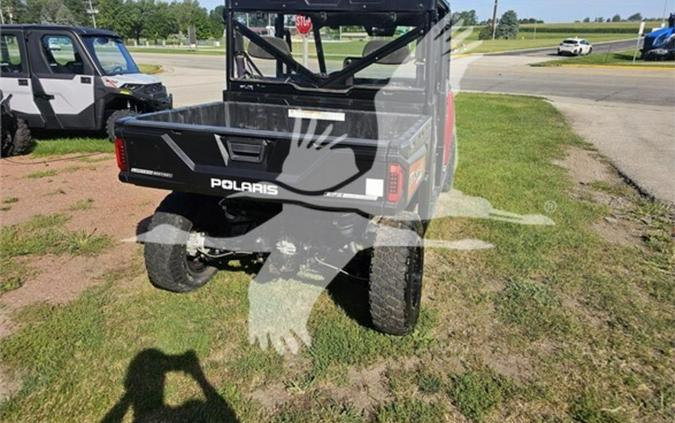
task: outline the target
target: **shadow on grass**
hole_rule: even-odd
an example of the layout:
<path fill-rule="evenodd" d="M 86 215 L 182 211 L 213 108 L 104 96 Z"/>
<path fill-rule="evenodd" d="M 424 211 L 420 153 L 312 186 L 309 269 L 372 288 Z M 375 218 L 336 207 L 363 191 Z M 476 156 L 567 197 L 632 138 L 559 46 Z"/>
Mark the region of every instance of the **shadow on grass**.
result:
<path fill-rule="evenodd" d="M 358 255 L 346 266 L 344 270 L 355 277 L 351 277 L 343 274 L 338 276 L 327 288 L 329 296 L 335 303 L 339 307 L 344 311 L 347 316 L 362 326 L 370 329 L 374 329 L 369 311 L 368 270 L 370 266 L 370 251 L 364 251 Z"/>
<path fill-rule="evenodd" d="M 200 422 L 204 421 L 237 422 L 238 420 L 233 410 L 208 381 L 194 351 L 190 351 L 180 355 L 168 355 L 156 349 L 148 349 L 141 352 L 133 359 L 129 365 L 124 383 L 126 391 L 123 396 L 102 419 L 101 423 L 109 423 L 122 422 L 129 411 L 133 411 L 133 422 Z M 198 384 L 204 396 L 205 400 L 192 399 L 179 406 L 170 406 L 165 403 L 165 389 L 166 375 L 171 372 L 181 372 L 190 377 Z"/>

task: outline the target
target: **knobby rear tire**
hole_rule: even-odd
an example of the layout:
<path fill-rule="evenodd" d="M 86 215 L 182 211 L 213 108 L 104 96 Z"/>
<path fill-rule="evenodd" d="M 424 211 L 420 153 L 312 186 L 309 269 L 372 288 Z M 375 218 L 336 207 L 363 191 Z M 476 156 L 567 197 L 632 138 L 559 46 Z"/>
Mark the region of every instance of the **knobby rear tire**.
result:
<path fill-rule="evenodd" d="M 373 251 L 370 272 L 369 299 L 370 312 L 373 325 L 383 333 L 400 336 L 407 335 L 413 331 L 419 317 L 422 288 L 424 258 L 423 239 L 423 225 L 417 213 L 405 212 L 392 219 L 381 219 L 376 236 L 376 245 Z"/>
<path fill-rule="evenodd" d="M 165 243 L 146 243 L 144 249 L 145 263 L 150 281 L 156 288 L 178 293 L 185 293 L 193 291 L 205 285 L 214 277 L 218 269 L 188 257 L 186 246 L 188 234 L 199 227 L 199 196 L 177 193 L 172 193 L 161 204 L 155 213 L 148 228 L 149 233 L 162 225 L 168 225 L 178 230 L 161 234 Z"/>

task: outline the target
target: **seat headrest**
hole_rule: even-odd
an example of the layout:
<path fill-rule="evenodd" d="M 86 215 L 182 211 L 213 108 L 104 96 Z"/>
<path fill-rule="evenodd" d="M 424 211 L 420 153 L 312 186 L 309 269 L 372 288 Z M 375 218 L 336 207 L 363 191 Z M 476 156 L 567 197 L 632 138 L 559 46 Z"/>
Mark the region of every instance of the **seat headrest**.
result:
<path fill-rule="evenodd" d="M 248 46 L 247 52 L 251 57 L 260 59 L 271 60 L 275 60 L 275 57 L 258 45 L 251 41 Z M 275 37 L 269 36 L 264 36 L 263 39 L 273 45 L 278 49 L 285 53 L 290 55 L 291 52 L 287 43 L 283 39 Z"/>
<path fill-rule="evenodd" d="M 410 57 L 411 52 L 408 46 L 405 46 L 387 56 L 377 61 L 377 63 L 381 64 L 394 65 L 400 65 L 406 62 Z M 365 57 L 379 49 L 390 43 L 390 41 L 386 40 L 372 40 L 367 43 L 364 48 L 363 53 L 363 57 Z"/>

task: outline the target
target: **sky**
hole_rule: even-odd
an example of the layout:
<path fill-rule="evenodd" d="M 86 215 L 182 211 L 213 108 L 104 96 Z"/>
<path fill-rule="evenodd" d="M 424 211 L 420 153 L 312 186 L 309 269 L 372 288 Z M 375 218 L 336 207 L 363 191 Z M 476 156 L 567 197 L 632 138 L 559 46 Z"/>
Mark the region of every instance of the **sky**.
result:
<path fill-rule="evenodd" d="M 499 0 L 499 15 L 507 10 L 512 9 L 518 13 L 519 17 L 526 18 L 533 17 L 541 19 L 547 22 L 573 22 L 577 20 L 582 20 L 586 17 L 611 17 L 618 13 L 625 18 L 637 12 L 647 17 L 662 17 L 666 0 Z M 488 19 L 492 14 L 493 0 L 450 0 L 451 6 L 455 11 L 469 10 L 476 9 L 480 20 Z M 202 6 L 211 9 L 218 5 L 224 4 L 224 0 L 199 0 Z M 667 0 L 669 11 L 675 12 L 675 0 Z"/>

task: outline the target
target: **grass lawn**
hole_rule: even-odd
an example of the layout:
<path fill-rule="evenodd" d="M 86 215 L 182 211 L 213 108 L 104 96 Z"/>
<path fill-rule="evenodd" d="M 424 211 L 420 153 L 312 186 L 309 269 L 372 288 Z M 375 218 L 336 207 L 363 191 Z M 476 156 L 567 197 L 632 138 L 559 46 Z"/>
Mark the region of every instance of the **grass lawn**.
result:
<path fill-rule="evenodd" d="M 593 43 L 623 40 L 630 38 L 624 34 L 602 34 L 582 33 L 538 33 L 534 39 L 534 34 L 528 33 L 520 33 L 518 39 L 510 40 L 492 40 L 484 41 L 473 53 L 483 53 L 500 52 L 523 49 L 551 47 L 552 49 L 557 46 L 566 38 L 578 36 L 578 37 L 587 39 Z M 468 39 L 473 41 L 474 36 Z"/>
<path fill-rule="evenodd" d="M 581 65 L 599 65 L 622 66 L 649 67 L 662 67 L 666 66 L 675 69 L 675 62 L 648 62 L 638 59 L 634 65 L 633 61 L 634 51 L 623 51 L 625 52 L 603 53 L 597 53 L 586 56 L 563 59 L 534 64 L 531 66 L 541 66 L 545 67 L 550 66 Z"/>
<path fill-rule="evenodd" d="M 157 74 L 161 72 L 162 72 L 162 66 L 160 65 L 144 64 L 139 64 L 138 66 L 140 70 L 141 73 L 150 74 Z"/>
<path fill-rule="evenodd" d="M 593 22 L 585 23 L 582 22 L 578 23 L 560 23 L 534 24 L 525 24 L 521 25 L 521 30 L 532 32 L 535 28 L 539 31 L 563 32 L 569 29 L 590 32 L 600 32 L 609 33 L 617 31 L 628 31 L 629 33 L 637 35 L 640 26 L 640 22 L 611 22 L 597 23 Z M 661 21 L 648 21 L 646 24 L 647 32 L 654 28 L 660 27 Z"/>
<path fill-rule="evenodd" d="M 64 225 L 71 217 L 61 214 L 46 216 L 35 216 L 24 224 L 4 227 L 0 228 L 0 244 L 2 248 L 0 252 L 0 263 L 3 270 L 0 276 L 0 294 L 12 290 L 20 288 L 30 274 L 23 263 L 16 259 L 47 254 L 66 255 L 96 255 L 111 245 L 112 241 L 109 237 L 83 231 L 73 231 L 65 230 Z M 80 203 L 76 206 L 81 209 L 84 203 Z"/>
<path fill-rule="evenodd" d="M 41 140 L 38 136 L 34 149 L 31 154 L 36 157 L 43 157 L 70 154 L 108 153 L 114 153 L 114 144 L 110 142 L 107 138 L 96 138 L 86 137 L 66 138 Z"/>
<path fill-rule="evenodd" d="M 181 48 L 177 47 L 128 47 L 128 50 L 132 53 L 150 53 L 173 54 L 190 54 L 213 55 L 224 55 L 224 49 L 206 48 L 202 48 L 194 49 L 186 47 Z"/>
<path fill-rule="evenodd" d="M 551 47 L 556 47 L 564 38 L 575 36 L 588 39 L 594 43 L 627 39 L 631 37 L 625 34 L 609 33 L 589 33 L 579 32 L 541 33 L 535 34 L 523 32 L 515 40 L 494 40 L 485 41 L 472 53 L 480 53 L 501 52 L 521 49 Z M 341 42 L 324 42 L 324 48 L 327 59 L 341 61 L 346 57 L 361 57 L 366 40 L 356 40 Z M 220 49 L 208 48 L 195 49 L 181 48 L 141 47 L 139 48 L 130 48 L 130 51 L 141 53 L 190 54 L 224 55 L 224 48 Z M 301 58 L 302 52 L 302 42 L 293 42 L 293 53 L 297 58 Z M 315 43 L 309 42 L 310 57 L 316 57 Z M 472 34 L 466 41 L 478 41 L 478 30 L 474 30 Z"/>
<path fill-rule="evenodd" d="M 223 273 L 197 293 L 179 296 L 150 288 L 139 252 L 134 264 L 107 275 L 101 284 L 68 305 L 37 305 L 15 315 L 22 328 L 0 342 L 0 359 L 7 372 L 23 379 L 20 390 L 0 405 L 2 422 L 56 421 L 119 421 L 134 408 L 137 419 L 145 421 L 226 421 L 235 417 L 242 421 L 314 422 L 407 421 L 500 421 L 672 422 L 675 397 L 673 358 L 675 304 L 673 294 L 672 221 L 665 207 L 641 198 L 623 183 L 580 187 L 554 160 L 563 158 L 566 146 L 586 147 L 549 103 L 535 98 L 462 94 L 458 99 L 458 121 L 461 143 L 458 189 L 489 199 L 495 207 L 515 212 L 548 214 L 557 224 L 551 227 L 518 226 L 496 221 L 446 219 L 433 222 L 428 236 L 433 239 L 481 238 L 497 248 L 479 253 L 427 249 L 423 312 L 416 333 L 404 338 L 385 336 L 367 326 L 367 290 L 363 283 L 346 279 L 335 282 L 316 304 L 309 326 L 314 343 L 298 356 L 283 357 L 247 343 L 248 275 L 243 272 Z M 616 211 L 594 199 L 613 196 L 624 198 L 620 220 L 639 229 L 642 238 L 626 247 L 605 241 L 594 228 Z M 24 243 L 32 236 L 28 228 L 15 228 Z M 19 245 L 11 236 L 6 242 Z"/>

